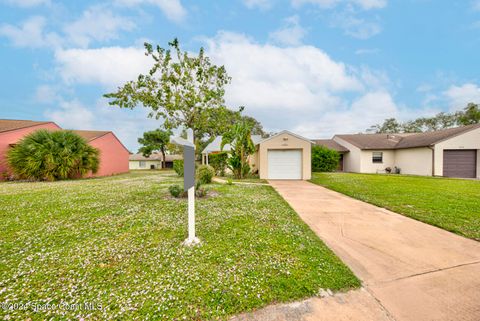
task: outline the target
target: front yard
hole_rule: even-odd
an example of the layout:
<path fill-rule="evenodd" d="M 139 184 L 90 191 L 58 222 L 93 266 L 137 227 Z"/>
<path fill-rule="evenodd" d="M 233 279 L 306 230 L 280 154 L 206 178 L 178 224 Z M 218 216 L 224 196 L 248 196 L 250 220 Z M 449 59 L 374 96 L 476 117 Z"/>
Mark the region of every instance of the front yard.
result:
<path fill-rule="evenodd" d="M 353 197 L 413 218 L 418 220 L 476 240 L 480 240 L 480 181 L 454 179 L 393 175 L 337 173 L 313 173 L 312 182 Z"/>
<path fill-rule="evenodd" d="M 197 231 L 202 243 L 200 247 L 186 248 L 180 245 L 186 237 L 186 201 L 170 198 L 167 189 L 170 184 L 182 182 L 171 172 L 135 172 L 130 174 L 107 178 L 49 183 L 0 183 L 0 315 L 2 319 L 20 320 L 30 318 L 35 320 L 54 318 L 58 319 L 193 320 L 224 319 L 233 314 L 253 309 L 275 302 L 290 301 L 314 295 L 321 289 L 343 290 L 359 286 L 359 281 L 341 261 L 325 246 L 276 192 L 269 186 L 235 185 L 210 185 L 218 195 L 197 201 Z"/>

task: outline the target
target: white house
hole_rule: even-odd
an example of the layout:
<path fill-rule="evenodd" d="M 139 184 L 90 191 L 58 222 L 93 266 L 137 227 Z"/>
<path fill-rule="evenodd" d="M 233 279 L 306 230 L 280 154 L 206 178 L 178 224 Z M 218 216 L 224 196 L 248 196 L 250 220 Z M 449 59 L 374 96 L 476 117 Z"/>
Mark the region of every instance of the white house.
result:
<path fill-rule="evenodd" d="M 480 124 L 471 125 L 424 133 L 392 134 L 361 134 L 335 135 L 331 140 L 314 140 L 318 144 L 337 150 L 342 154 L 341 165 L 342 170 L 348 172 L 371 173 L 384 173 L 386 168 L 399 168 L 402 174 L 407 174 L 429 176 L 439 176 L 469 178 L 480 178 L 480 164 L 478 160 L 480 156 Z"/>
<path fill-rule="evenodd" d="M 311 178 L 311 147 L 313 142 L 308 139 L 287 131 L 283 131 L 266 139 L 258 135 L 252 135 L 252 140 L 256 147 L 256 152 L 249 157 L 249 163 L 253 172 L 258 172 L 261 179 L 302 179 L 306 180 Z M 202 163 L 208 164 L 210 154 L 221 152 L 220 146 L 222 137 L 217 137 L 214 141 L 207 146 L 202 152 Z M 223 151 L 230 151 L 230 146 L 225 144 Z"/>
<path fill-rule="evenodd" d="M 162 169 L 162 160 L 163 158 L 161 153 L 154 153 L 147 157 L 137 153 L 138 154 L 131 154 L 129 158 L 129 170 L 148 169 Z M 173 168 L 173 161 L 177 159 L 182 159 L 182 155 L 166 155 L 165 168 Z"/>

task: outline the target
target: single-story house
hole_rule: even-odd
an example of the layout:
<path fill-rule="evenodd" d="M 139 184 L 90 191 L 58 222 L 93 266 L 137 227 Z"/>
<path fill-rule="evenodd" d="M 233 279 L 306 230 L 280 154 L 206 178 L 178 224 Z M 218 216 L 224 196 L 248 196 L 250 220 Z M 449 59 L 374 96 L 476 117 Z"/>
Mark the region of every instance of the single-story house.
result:
<path fill-rule="evenodd" d="M 100 150 L 100 165 L 97 173 L 89 176 L 94 176 L 96 177 L 113 175 L 121 173 L 125 173 L 129 171 L 128 159 L 130 155 L 129 151 L 116 136 L 112 131 L 99 131 L 77 130 L 71 130 L 86 140 L 87 140 L 90 145 Z"/>
<path fill-rule="evenodd" d="M 161 153 L 157 153 L 153 153 L 148 157 L 143 156 L 143 154 L 139 153 L 135 154 L 131 154 L 129 158 L 129 170 L 148 169 L 162 169 L 162 163 L 163 157 Z M 170 155 L 166 154 L 165 157 L 165 168 L 173 168 L 173 161 L 183 159 L 183 155 Z"/>
<path fill-rule="evenodd" d="M 89 176 L 104 176 L 128 172 L 128 160 L 129 152 L 116 136 L 110 131 L 89 131 L 73 130 L 78 134 L 83 137 L 94 147 L 100 149 L 100 164 L 99 171 L 94 175 Z M 62 128 L 53 122 L 48 121 L 13 120 L 9 119 L 0 119 L 0 174 L 9 173 L 9 169 L 6 160 L 6 155 L 7 151 L 25 136 L 33 132 L 41 129 L 52 130 L 61 130 Z M 3 175 L 0 175 L 0 180 L 3 179 Z"/>
<path fill-rule="evenodd" d="M 256 152 L 249 157 L 249 162 L 253 172 L 258 172 L 261 179 L 300 179 L 307 180 L 311 178 L 311 147 L 313 142 L 308 139 L 285 130 L 277 134 L 267 138 L 263 138 L 260 136 L 252 135 L 252 140 L 256 147 Z M 202 164 L 209 164 L 209 155 L 213 153 L 217 153 L 221 152 L 220 145 L 222 137 L 217 137 L 214 141 L 207 146 L 202 152 Z M 230 145 L 225 145 L 222 151 L 230 151 Z"/>
<path fill-rule="evenodd" d="M 423 133 L 381 134 L 359 134 L 335 135 L 331 140 L 314 140 L 315 143 L 337 150 L 342 155 L 341 162 L 341 169 L 347 172 L 370 173 L 382 173 L 387 168 L 399 168 L 402 174 L 429 176 L 438 176 L 468 178 L 480 178 L 480 124 L 471 125 Z"/>

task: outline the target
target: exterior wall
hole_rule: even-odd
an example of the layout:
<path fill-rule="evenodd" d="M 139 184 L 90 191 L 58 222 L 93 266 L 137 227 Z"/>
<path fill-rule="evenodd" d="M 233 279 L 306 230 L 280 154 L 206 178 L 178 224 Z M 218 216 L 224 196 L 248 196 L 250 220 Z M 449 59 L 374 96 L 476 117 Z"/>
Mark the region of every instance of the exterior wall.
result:
<path fill-rule="evenodd" d="M 259 148 L 257 145 L 255 153 L 249 156 L 248 161 L 251 168 L 252 173 L 254 173 L 257 171 L 259 171 Z"/>
<path fill-rule="evenodd" d="M 15 144 L 25 136 L 31 133 L 40 129 L 57 130 L 62 129 L 54 123 L 48 123 L 46 124 L 42 124 L 26 128 L 18 129 L 1 133 L 0 134 L 0 180 L 4 179 L 1 174 L 9 172 L 8 167 L 6 160 L 6 154 L 9 148 L 10 148 L 9 144 Z"/>
<path fill-rule="evenodd" d="M 296 137 L 287 133 L 283 133 L 275 137 L 264 142 L 260 143 L 258 155 L 259 165 L 259 172 L 260 178 L 264 179 L 268 179 L 268 150 L 275 149 L 302 149 L 302 179 L 307 180 L 311 178 L 311 142 Z"/>
<path fill-rule="evenodd" d="M 480 151 L 480 128 L 477 128 L 439 143 L 434 146 L 435 151 L 434 160 L 434 176 L 443 176 L 443 151 L 446 149 L 477 149 L 477 178 L 480 178 L 479 164 L 480 160 L 479 155 L 480 157 L 479 149 Z"/>
<path fill-rule="evenodd" d="M 428 148 L 417 148 L 393 150 L 362 150 L 340 138 L 334 137 L 333 139 L 338 143 L 350 150 L 350 152 L 344 154 L 344 171 L 347 172 L 370 173 L 376 173 L 383 172 L 387 166 L 392 168 L 396 166 L 400 168 L 403 174 L 420 175 L 432 176 L 432 151 Z M 372 152 L 383 152 L 383 163 L 372 163 Z"/>
<path fill-rule="evenodd" d="M 103 176 L 107 176 L 116 174 L 125 173 L 129 171 L 129 154 L 128 150 L 124 147 L 112 132 L 93 140 L 89 142 L 90 145 L 100 150 L 100 164 L 99 171 L 95 174 L 90 176 L 98 177 Z"/>
<path fill-rule="evenodd" d="M 343 172 L 361 172 L 361 149 L 350 143 L 334 135 L 333 140 L 350 150 L 350 152 L 344 154 L 343 159 Z"/>
<path fill-rule="evenodd" d="M 146 170 L 150 169 L 150 165 L 154 165 L 157 170 L 157 168 L 160 169 L 161 167 L 161 161 L 153 160 L 144 161 L 145 163 L 145 167 L 140 167 L 140 161 L 136 160 L 130 160 L 129 163 L 129 169 L 132 170 Z"/>
<path fill-rule="evenodd" d="M 393 168 L 395 165 L 395 150 L 362 150 L 360 156 L 360 166 L 361 164 L 360 171 L 362 173 L 385 173 L 385 167 L 389 167 Z M 383 152 L 383 163 L 372 163 L 372 152 Z"/>
<path fill-rule="evenodd" d="M 418 175 L 425 176 L 432 176 L 432 156 L 433 150 L 427 147 L 418 148 L 400 149 L 395 151 L 395 166 L 400 168 L 402 174 Z"/>

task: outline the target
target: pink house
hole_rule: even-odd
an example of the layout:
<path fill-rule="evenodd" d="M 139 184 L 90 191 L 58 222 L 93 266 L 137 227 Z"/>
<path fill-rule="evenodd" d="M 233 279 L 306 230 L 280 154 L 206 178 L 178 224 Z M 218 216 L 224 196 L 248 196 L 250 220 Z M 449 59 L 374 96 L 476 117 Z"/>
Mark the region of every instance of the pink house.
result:
<path fill-rule="evenodd" d="M 90 145 L 100 150 L 100 168 L 96 174 L 90 176 L 107 176 L 121 173 L 125 173 L 129 171 L 129 160 L 130 152 L 111 131 L 98 131 L 74 130 L 73 131 L 87 140 Z"/>
<path fill-rule="evenodd" d="M 94 147 L 100 149 L 100 167 L 98 172 L 94 175 L 88 175 L 97 177 L 129 172 L 129 152 L 126 148 L 111 131 L 93 131 L 73 130 L 78 134 L 83 137 Z M 59 126 L 53 122 L 49 122 L 22 120 L 10 120 L 0 119 L 0 181 L 3 173 L 8 172 L 8 165 L 6 161 L 6 154 L 8 149 L 15 144 L 25 136 L 39 129 L 56 130 L 62 130 Z"/>
<path fill-rule="evenodd" d="M 25 136 L 35 131 L 40 129 L 57 130 L 61 129 L 58 125 L 53 122 L 49 122 L 21 120 L 0 120 L 0 175 L 8 171 L 8 167 L 6 161 L 6 153 L 10 146 L 15 144 Z M 0 176 L 0 181 L 2 178 Z"/>

